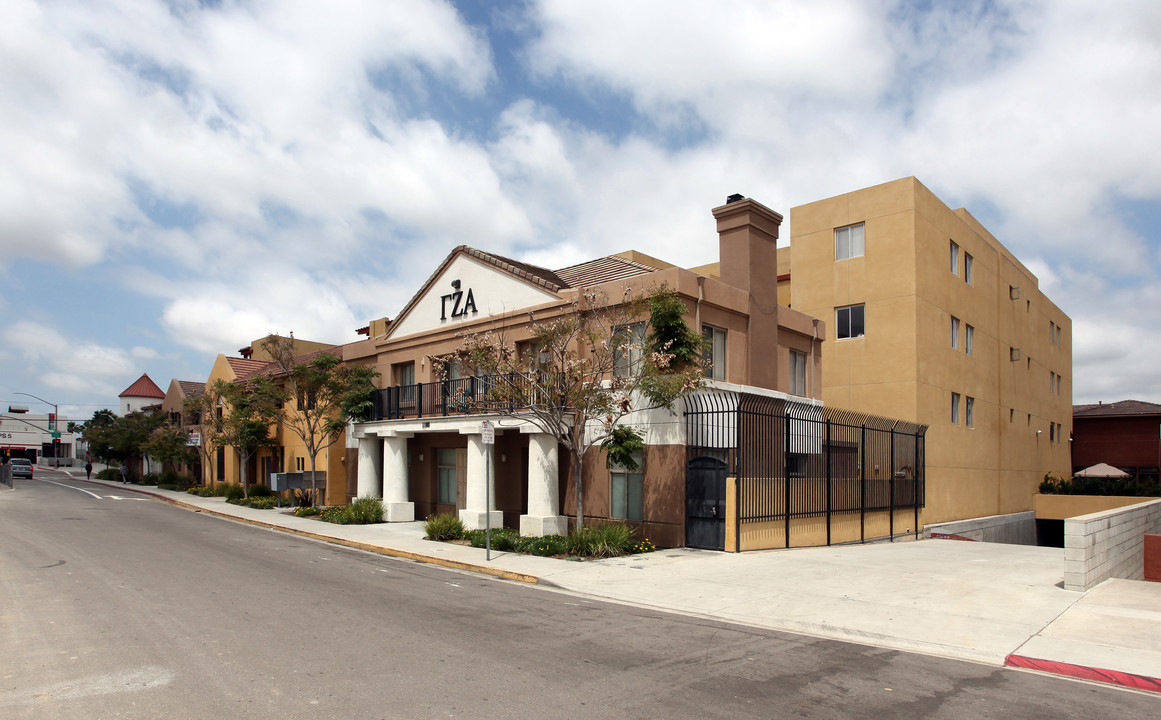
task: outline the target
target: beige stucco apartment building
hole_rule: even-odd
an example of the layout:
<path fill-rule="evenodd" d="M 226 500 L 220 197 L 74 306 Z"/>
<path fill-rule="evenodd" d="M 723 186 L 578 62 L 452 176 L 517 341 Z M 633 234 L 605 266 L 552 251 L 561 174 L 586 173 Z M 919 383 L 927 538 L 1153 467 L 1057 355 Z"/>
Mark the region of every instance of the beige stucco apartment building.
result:
<path fill-rule="evenodd" d="M 951 210 L 915 178 L 906 178 L 792 208 L 790 247 L 780 249 L 780 301 L 825 322 L 826 340 L 822 363 L 822 397 L 825 404 L 928 424 L 926 447 L 927 495 L 924 524 L 1031 511 L 1033 494 L 1046 473 L 1068 476 L 1072 407 L 1072 340 L 1070 319 L 1038 289 L 1038 279 L 965 209 Z"/>

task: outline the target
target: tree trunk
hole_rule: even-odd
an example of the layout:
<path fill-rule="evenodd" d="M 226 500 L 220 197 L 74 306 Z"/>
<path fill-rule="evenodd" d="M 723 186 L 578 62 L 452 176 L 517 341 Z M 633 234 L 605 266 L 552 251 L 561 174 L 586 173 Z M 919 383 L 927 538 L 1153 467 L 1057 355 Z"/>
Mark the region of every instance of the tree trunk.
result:
<path fill-rule="evenodd" d="M 312 494 L 313 506 L 317 507 L 319 505 L 315 471 L 316 465 L 316 455 L 314 454 L 310 455 L 311 462 L 311 468 Z"/>
<path fill-rule="evenodd" d="M 575 459 L 574 463 L 575 473 L 576 503 L 576 527 L 579 532 L 584 526 L 583 503 L 583 455 L 578 451 L 574 451 L 573 454 Z"/>
<path fill-rule="evenodd" d="M 239 468 L 244 494 L 244 498 L 248 498 L 248 481 L 247 472 L 248 456 L 244 456 L 239 452 L 240 467 Z"/>

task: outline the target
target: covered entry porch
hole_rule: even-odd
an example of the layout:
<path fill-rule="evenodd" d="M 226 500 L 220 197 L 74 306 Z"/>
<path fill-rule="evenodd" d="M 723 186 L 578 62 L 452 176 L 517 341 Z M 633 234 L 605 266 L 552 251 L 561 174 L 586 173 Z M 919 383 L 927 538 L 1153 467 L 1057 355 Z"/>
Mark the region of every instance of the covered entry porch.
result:
<path fill-rule="evenodd" d="M 521 535 L 536 536 L 567 533 L 567 519 L 561 513 L 561 474 L 557 439 L 529 423 L 509 416 L 459 416 L 375 421 L 355 426 L 354 436 L 358 444 L 357 495 L 383 498 L 387 522 L 408 522 L 440 512 L 455 512 L 468 529 L 481 529 L 488 525 L 517 527 Z M 484 444 L 482 421 L 490 421 L 495 429 L 495 445 Z"/>

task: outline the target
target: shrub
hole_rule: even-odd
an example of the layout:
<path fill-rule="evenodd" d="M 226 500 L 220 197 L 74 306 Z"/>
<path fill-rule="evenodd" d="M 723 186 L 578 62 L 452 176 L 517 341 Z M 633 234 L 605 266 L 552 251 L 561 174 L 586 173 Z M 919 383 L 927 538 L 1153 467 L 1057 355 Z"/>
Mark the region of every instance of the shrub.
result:
<path fill-rule="evenodd" d="M 119 469 L 113 468 L 106 468 L 97 472 L 96 477 L 98 479 L 110 481 L 120 481 L 120 476 Z"/>
<path fill-rule="evenodd" d="M 500 527 L 491 529 L 491 548 L 495 550 L 506 551 L 516 550 L 520 537 L 517 531 L 513 529 Z M 467 538 L 472 547 L 481 548 L 486 547 L 487 531 L 482 529 L 478 529 L 467 532 Z"/>
<path fill-rule="evenodd" d="M 336 506 L 322 508 L 318 518 L 323 521 L 341 525 L 350 524 L 349 516 L 345 507 Z"/>
<path fill-rule="evenodd" d="M 293 504 L 297 507 L 310 507 L 315 505 L 314 500 L 314 494 L 312 490 L 308 489 L 296 489 L 292 491 Z"/>
<path fill-rule="evenodd" d="M 215 488 L 207 486 L 197 486 L 188 488 L 186 492 L 193 495 L 203 497 L 213 497 L 218 494 Z"/>
<path fill-rule="evenodd" d="M 629 554 L 632 544 L 633 528 L 623 523 L 608 523 L 598 527 L 586 527 L 575 529 L 569 533 L 566 544 L 569 554 L 585 557 L 613 557 Z"/>
<path fill-rule="evenodd" d="M 307 517 L 320 515 L 322 511 L 321 508 L 310 506 L 301 506 L 296 508 L 294 514 L 298 517 Z"/>
<path fill-rule="evenodd" d="M 243 487 L 239 484 L 229 484 L 225 486 L 225 490 L 221 491 L 224 496 L 229 501 L 241 499 L 246 496 Z"/>
<path fill-rule="evenodd" d="M 383 522 L 383 514 L 384 510 L 382 500 L 376 497 L 359 497 L 352 501 L 346 509 L 351 524 L 373 524 Z"/>
<path fill-rule="evenodd" d="M 557 535 L 539 537 L 521 537 L 517 544 L 516 551 L 543 557 L 548 557 L 566 554 L 567 548 L 566 537 Z"/>
<path fill-rule="evenodd" d="M 433 514 L 427 518 L 424 526 L 428 539 L 442 541 L 460 539 L 464 536 L 465 532 L 463 524 L 454 514 Z"/>
<path fill-rule="evenodd" d="M 260 483 L 250 485 L 249 490 L 249 497 L 271 497 L 275 494 L 264 484 Z"/>
<path fill-rule="evenodd" d="M 1118 479 L 1108 478 L 1094 478 L 1076 477 L 1064 479 L 1047 474 L 1039 487 L 1039 492 L 1043 494 L 1087 495 L 1102 496 L 1132 496 L 1155 497 L 1161 496 L 1161 487 L 1155 482 L 1138 482 L 1131 478 Z"/>
<path fill-rule="evenodd" d="M 270 496 L 264 496 L 260 497 L 240 498 L 227 499 L 227 502 L 236 505 L 258 509 L 272 509 L 275 504 L 275 498 Z"/>
<path fill-rule="evenodd" d="M 145 475 L 140 479 L 139 484 L 146 485 L 157 485 L 159 481 L 159 476 L 154 473 L 150 473 Z"/>

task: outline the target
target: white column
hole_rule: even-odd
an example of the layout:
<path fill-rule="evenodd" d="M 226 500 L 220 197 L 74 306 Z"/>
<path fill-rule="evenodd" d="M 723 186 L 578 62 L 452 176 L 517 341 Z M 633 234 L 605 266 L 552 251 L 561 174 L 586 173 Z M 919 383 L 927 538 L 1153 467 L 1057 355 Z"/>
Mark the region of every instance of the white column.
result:
<path fill-rule="evenodd" d="M 465 506 L 458 514 L 466 529 L 485 529 L 489 513 L 491 517 L 490 524 L 494 529 L 503 525 L 502 513 L 496 510 L 495 489 L 494 485 L 495 467 L 491 468 L 490 477 L 487 468 L 490 460 L 494 463 L 493 452 L 493 445 L 485 445 L 481 433 L 468 434 L 467 463 L 466 471 L 467 475 Z M 489 493 L 491 502 L 487 502 Z"/>
<path fill-rule="evenodd" d="M 383 459 L 384 519 L 388 522 L 414 522 L 414 503 L 409 501 L 409 482 L 407 456 L 408 436 L 396 436 L 383 438 Z"/>
<path fill-rule="evenodd" d="M 529 450 L 527 499 L 528 497 L 528 514 L 520 517 L 520 534 L 524 536 L 567 535 L 567 518 L 559 514 L 559 462 L 557 438 L 540 432 L 530 435 Z"/>
<path fill-rule="evenodd" d="M 381 472 L 381 459 L 379 453 L 379 438 L 375 436 L 371 436 L 358 439 L 357 492 L 357 497 L 382 497 Z"/>

